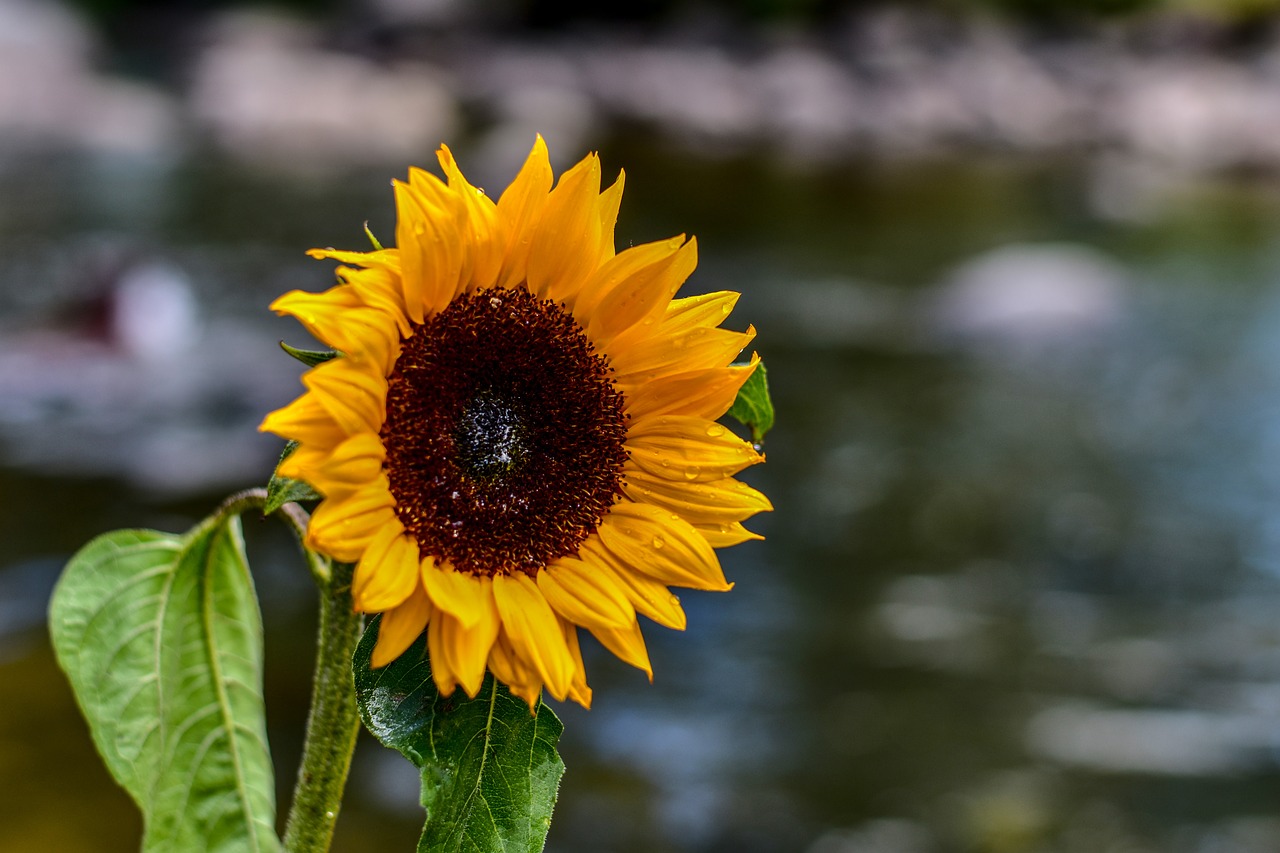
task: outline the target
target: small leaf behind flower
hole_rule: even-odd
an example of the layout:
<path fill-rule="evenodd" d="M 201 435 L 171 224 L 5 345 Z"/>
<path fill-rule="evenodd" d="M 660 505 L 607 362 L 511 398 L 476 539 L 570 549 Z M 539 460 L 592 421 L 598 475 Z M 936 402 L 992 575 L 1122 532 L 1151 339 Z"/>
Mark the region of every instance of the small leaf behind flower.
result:
<path fill-rule="evenodd" d="M 727 414 L 740 422 L 751 431 L 753 443 L 762 443 L 765 435 L 774 425 L 774 409 L 769 392 L 765 365 L 762 361 L 740 389 L 734 402 Z"/>
<path fill-rule="evenodd" d="M 281 848 L 276 837 L 273 769 L 267 746 L 262 688 L 262 623 L 244 554 L 238 518 L 223 517 L 181 536 L 146 530 L 120 530 L 97 537 L 73 557 L 54 591 L 49 618 L 54 650 L 90 726 L 94 742 L 113 776 L 130 794 L 144 814 L 144 853 L 187 853 L 198 849 L 274 853 Z"/>
<path fill-rule="evenodd" d="M 289 440 L 283 451 L 267 487 L 267 498 L 263 508 L 263 515 L 270 515 L 286 503 L 320 500 L 324 497 L 305 481 L 285 477 L 279 474 L 279 463 L 283 461 L 297 449 L 298 442 Z"/>
<path fill-rule="evenodd" d="M 280 341 L 279 345 L 286 353 L 309 367 L 313 367 L 333 359 L 339 355 L 338 351 L 328 350 L 306 350 L 297 348 Z"/>
<path fill-rule="evenodd" d="M 419 853 L 459 853 L 463 851 L 539 853 L 543 849 L 564 768 L 555 746 L 564 728 L 553 712 L 539 701 L 535 716 L 529 706 L 487 675 L 479 694 L 471 700 L 459 689 L 449 698 L 438 694 L 426 655 L 424 634 L 398 659 L 380 670 L 370 669 L 380 617 L 368 626 L 354 656 L 354 677 L 362 719 L 369 730 L 385 745 L 399 751 L 419 768 L 422 780 L 422 802 L 428 814 L 418 848 Z"/>

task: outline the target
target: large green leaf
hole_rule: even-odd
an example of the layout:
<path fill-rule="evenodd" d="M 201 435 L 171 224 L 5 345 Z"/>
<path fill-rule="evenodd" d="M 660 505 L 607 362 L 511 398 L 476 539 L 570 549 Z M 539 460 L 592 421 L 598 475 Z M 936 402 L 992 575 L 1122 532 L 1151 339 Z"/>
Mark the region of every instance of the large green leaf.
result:
<path fill-rule="evenodd" d="M 152 853 L 211 851 L 271 853 L 280 847 L 274 831 L 275 814 L 273 772 L 266 742 L 262 688 L 262 624 L 245 558 L 238 518 L 219 516 L 183 536 L 144 530 L 120 530 L 97 537 L 72 558 L 55 590 L 50 609 L 51 632 L 58 661 L 67 674 L 98 749 L 113 776 L 131 795 L 144 814 L 143 850 Z"/>
<path fill-rule="evenodd" d="M 380 619 L 372 621 L 353 656 L 357 695 L 364 724 L 383 744 L 401 752 L 422 771 L 422 802 L 428 814 L 418 849 L 420 853 L 539 853 L 543 848 L 564 767 L 555 746 L 564 728 L 553 712 L 539 701 L 536 715 L 530 712 L 529 706 L 487 675 L 479 694 L 470 700 L 459 690 L 447 698 L 440 695 L 433 683 L 423 636 L 398 659 L 380 670 L 369 669 Z"/>

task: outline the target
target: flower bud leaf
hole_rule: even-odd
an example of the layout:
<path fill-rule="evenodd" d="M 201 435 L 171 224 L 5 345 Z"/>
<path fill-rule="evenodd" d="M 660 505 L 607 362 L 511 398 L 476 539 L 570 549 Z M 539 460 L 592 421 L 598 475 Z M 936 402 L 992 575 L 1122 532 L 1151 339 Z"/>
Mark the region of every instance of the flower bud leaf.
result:
<path fill-rule="evenodd" d="M 727 413 L 750 430 L 753 443 L 762 444 L 765 434 L 774 426 L 774 408 L 769 392 L 765 364 L 761 361 L 756 369 L 739 390 L 737 397 Z"/>
<path fill-rule="evenodd" d="M 289 441 L 285 446 L 274 472 L 267 485 L 267 497 L 263 510 L 263 515 L 270 515 L 288 502 L 316 501 L 321 500 L 324 496 L 304 481 L 282 476 L 279 472 L 279 465 L 296 450 L 299 442 Z"/>
<path fill-rule="evenodd" d="M 336 357 L 341 353 L 331 350 L 306 350 L 294 347 L 280 340 L 279 345 L 286 353 L 309 367 L 314 367 Z"/>

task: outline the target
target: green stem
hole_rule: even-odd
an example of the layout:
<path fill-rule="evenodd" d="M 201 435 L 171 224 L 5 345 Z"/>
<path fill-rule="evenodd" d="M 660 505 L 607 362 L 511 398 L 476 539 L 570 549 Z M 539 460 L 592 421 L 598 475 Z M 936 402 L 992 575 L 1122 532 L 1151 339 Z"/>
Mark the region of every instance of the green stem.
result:
<path fill-rule="evenodd" d="M 312 701 L 301 763 L 284 839 L 284 849 L 290 853 L 324 853 L 329 850 L 354 749 L 359 721 L 352 671 L 352 656 L 362 630 L 362 616 L 353 610 L 350 590 L 352 567 L 341 563 L 333 565 L 327 584 L 322 590 Z"/>

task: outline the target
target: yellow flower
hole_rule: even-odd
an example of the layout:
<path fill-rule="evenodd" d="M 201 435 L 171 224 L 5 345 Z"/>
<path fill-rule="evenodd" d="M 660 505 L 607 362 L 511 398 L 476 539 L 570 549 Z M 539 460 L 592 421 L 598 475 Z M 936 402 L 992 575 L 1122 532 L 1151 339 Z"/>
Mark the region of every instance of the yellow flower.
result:
<path fill-rule="evenodd" d="M 465 180 L 447 147 L 438 152 L 447 183 L 417 168 L 395 185 L 397 247 L 364 253 L 312 249 L 312 257 L 337 259 L 340 284 L 323 293 L 290 292 L 272 303 L 342 355 L 305 373 L 306 394 L 266 418 L 261 428 L 300 443 L 280 473 L 309 482 L 325 497 L 310 519 L 309 546 L 355 566 L 352 595 L 358 611 L 384 613 L 372 665 L 382 667 L 400 655 L 425 629 L 433 675 L 441 693 L 478 693 L 486 668 L 533 706 L 544 684 L 552 696 L 590 703 L 576 629 L 585 628 L 615 655 L 653 676 L 636 615 L 682 630 L 687 618 L 669 587 L 729 590 L 714 549 L 755 538 L 740 522 L 771 507 L 766 497 L 732 476 L 764 457 L 718 423 L 756 364 L 729 366 L 755 335 L 719 329 L 738 299 L 731 291 L 672 299 L 696 265 L 696 241 L 680 236 L 615 252 L 613 236 L 624 176 L 601 193 L 599 158 L 590 155 L 561 176 L 556 186 L 541 137 L 520 172 L 496 204 Z"/>

